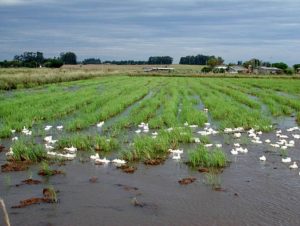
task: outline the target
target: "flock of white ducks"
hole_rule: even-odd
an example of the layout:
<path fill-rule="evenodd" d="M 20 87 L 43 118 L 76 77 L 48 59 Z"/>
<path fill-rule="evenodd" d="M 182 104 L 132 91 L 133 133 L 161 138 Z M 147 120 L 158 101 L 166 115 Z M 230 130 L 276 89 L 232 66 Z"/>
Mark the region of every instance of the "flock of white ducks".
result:
<path fill-rule="evenodd" d="M 252 143 L 257 144 L 267 144 L 274 148 L 279 148 L 285 150 L 296 145 L 293 139 L 300 140 L 300 134 L 293 133 L 290 136 L 294 138 L 289 140 L 289 135 L 283 134 L 282 130 L 276 130 L 276 136 L 279 141 L 273 142 L 269 139 L 262 141 L 259 135 L 263 135 L 261 131 L 255 131 L 254 129 L 250 129 L 247 133 Z M 73 160 L 76 156 L 77 148 L 72 146 L 64 148 L 65 154 L 61 153 L 53 152 L 54 147 L 52 145 L 58 142 L 51 137 L 53 136 L 46 136 L 44 139 L 46 151 L 49 156 L 58 157 L 68 160 Z M 112 162 L 117 165 L 121 165 L 126 164 L 126 160 L 116 159 L 110 160 L 105 158 L 101 159 L 98 154 L 89 156 L 91 160 L 95 161 L 95 163 L 107 164 Z M 246 131 L 241 126 L 236 128 L 225 128 L 224 131 L 225 134 L 233 134 L 234 138 L 238 139 L 242 137 L 242 133 Z M 202 136 L 217 135 L 219 131 L 214 130 L 209 123 L 205 123 L 204 129 L 196 132 Z M 243 147 L 238 143 L 233 143 L 234 148 L 229 152 L 233 155 L 237 155 L 240 153 L 248 153 L 248 149 Z M 149 133 L 149 127 L 148 123 L 143 122 L 138 125 L 138 129 L 134 133 Z M 178 149 L 176 150 L 169 149 L 169 151 L 172 155 L 172 159 L 176 160 L 180 160 L 183 150 Z M 21 132 L 28 136 L 32 135 L 32 131 L 24 127 Z M 205 147 L 209 148 L 214 146 L 218 148 L 222 148 L 222 144 L 204 144 Z M 292 161 L 291 157 L 286 157 L 281 159 L 281 163 L 291 163 Z M 291 132 L 300 131 L 300 127 L 293 127 L 286 130 L 287 132 L 291 133 Z M 290 169 L 297 169 L 298 167 L 297 162 L 294 161 L 292 165 L 289 166 Z M 189 125 L 187 121 L 184 124 L 185 127 L 196 128 L 199 126 L 197 125 Z M 50 125 L 46 125 L 44 129 L 45 131 L 49 131 L 54 127 Z M 268 160 L 265 155 L 259 157 L 259 160 L 264 162 Z M 194 143 L 201 143 L 200 138 L 194 136 Z M 104 125 L 104 121 L 103 121 L 96 124 L 97 127 L 100 128 Z M 59 131 L 63 130 L 63 125 L 59 125 L 55 127 Z M 5 154 L 8 156 L 13 155 L 13 151 L 10 147 L 10 151 Z M 157 132 L 152 132 L 152 138 L 156 138 L 158 134 Z M 12 138 L 12 141 L 17 141 L 18 137 L 16 136 Z M 172 131 L 174 128 L 168 128 L 167 131 Z M 15 130 L 11 130 L 12 134 L 16 132 Z"/>

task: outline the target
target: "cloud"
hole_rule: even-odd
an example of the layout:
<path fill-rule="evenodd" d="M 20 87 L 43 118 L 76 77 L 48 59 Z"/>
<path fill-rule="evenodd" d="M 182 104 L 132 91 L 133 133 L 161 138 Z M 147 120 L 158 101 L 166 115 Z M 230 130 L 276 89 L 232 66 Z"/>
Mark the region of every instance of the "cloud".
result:
<path fill-rule="evenodd" d="M 299 12 L 300 0 L 288 0 L 284 2 L 277 0 L 254 0 L 250 1 L 232 0 L 223 1 L 219 0 L 130 0 L 125 1 L 117 0 L 113 1 L 105 0 L 66 0 L 62 1 L 54 0 L 0 0 L 0 18 L 1 22 L 0 33 L 0 59 L 11 59 L 15 54 L 19 54 L 23 51 L 34 51 L 38 50 L 50 55 L 57 56 L 60 52 L 70 50 L 75 51 L 80 59 L 87 57 L 97 57 L 109 59 L 146 59 L 151 55 L 169 54 L 178 60 L 180 56 L 202 53 L 212 55 L 221 55 L 228 61 L 234 61 L 255 57 L 266 59 L 279 59 L 293 63 L 298 60 L 300 56 L 296 49 L 300 49 L 300 22 L 300 16 Z"/>

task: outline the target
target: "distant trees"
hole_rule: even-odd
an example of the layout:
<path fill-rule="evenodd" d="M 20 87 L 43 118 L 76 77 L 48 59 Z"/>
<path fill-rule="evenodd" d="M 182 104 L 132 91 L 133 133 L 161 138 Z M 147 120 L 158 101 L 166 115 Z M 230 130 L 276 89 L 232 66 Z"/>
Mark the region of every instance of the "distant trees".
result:
<path fill-rule="evenodd" d="M 143 65 L 148 64 L 148 61 L 142 61 L 126 60 L 123 60 L 119 61 L 104 61 L 103 64 L 108 64 L 123 65 Z"/>
<path fill-rule="evenodd" d="M 149 64 L 172 64 L 173 60 L 173 58 L 169 56 L 151 56 L 150 58 L 149 56 L 148 63 Z"/>
<path fill-rule="evenodd" d="M 45 67 L 50 68 L 58 68 L 62 66 L 63 65 L 63 61 L 61 59 L 57 58 L 52 58 L 54 59 L 47 59 L 44 64 Z"/>
<path fill-rule="evenodd" d="M 13 60 L 19 62 L 21 66 L 26 67 L 30 67 L 32 68 L 41 66 L 44 61 L 43 53 L 41 52 L 24 52 L 23 54 L 19 55 L 15 55 Z"/>
<path fill-rule="evenodd" d="M 288 69 L 288 65 L 282 62 L 277 62 L 279 63 L 274 63 L 273 62 L 272 67 L 275 67 L 284 70 L 282 71 L 286 71 Z"/>
<path fill-rule="evenodd" d="M 251 67 L 254 68 L 261 66 L 262 62 L 258 59 L 254 58 L 250 60 L 244 62 L 243 65 L 244 67 L 249 68 L 250 65 Z"/>
<path fill-rule="evenodd" d="M 293 66 L 293 67 L 296 72 L 299 67 L 300 69 L 300 64 L 296 64 L 294 65 Z"/>
<path fill-rule="evenodd" d="M 86 58 L 88 59 L 84 59 L 82 62 L 82 64 L 86 65 L 87 64 L 101 64 L 101 61 L 98 57 L 98 59 L 92 58 Z"/>
<path fill-rule="evenodd" d="M 195 56 L 191 56 L 181 57 L 180 60 L 179 64 L 197 65 L 207 65 L 214 66 L 223 64 L 224 60 L 220 57 L 210 56 L 199 54 Z"/>
<path fill-rule="evenodd" d="M 77 64 L 77 57 L 75 53 L 71 52 L 65 52 L 67 53 L 62 53 L 60 54 L 60 58 L 64 64 L 68 64 L 73 65 Z"/>

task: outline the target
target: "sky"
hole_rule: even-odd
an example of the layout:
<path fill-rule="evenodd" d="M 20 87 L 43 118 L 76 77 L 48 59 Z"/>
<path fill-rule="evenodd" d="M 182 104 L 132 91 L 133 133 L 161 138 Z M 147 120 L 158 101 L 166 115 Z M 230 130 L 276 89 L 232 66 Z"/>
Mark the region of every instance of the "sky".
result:
<path fill-rule="evenodd" d="M 163 56 L 168 55 L 174 57 L 174 63 L 178 62 L 181 56 L 194 55 L 200 54 L 221 56 L 228 63 L 247 60 L 255 57 L 264 61 L 275 62 L 283 61 L 291 65 L 300 63 L 300 0 L 167 0 L 29 0 L 0 0 L 0 60 L 10 59 L 26 51 L 42 51 L 45 57 L 59 56 L 60 53 L 70 51 L 75 52 L 79 60 L 92 57 L 104 60 L 147 60 L 149 56 Z"/>

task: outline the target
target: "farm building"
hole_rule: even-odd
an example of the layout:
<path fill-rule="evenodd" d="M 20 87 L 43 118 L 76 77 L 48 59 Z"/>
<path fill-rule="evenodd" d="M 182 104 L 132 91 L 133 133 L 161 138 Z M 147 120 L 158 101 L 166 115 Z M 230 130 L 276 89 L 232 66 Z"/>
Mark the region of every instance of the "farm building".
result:
<path fill-rule="evenodd" d="M 174 68 L 162 67 L 153 67 L 149 68 L 150 67 L 146 68 L 142 68 L 144 69 L 144 72 L 160 71 L 166 71 L 170 72 L 174 70 Z"/>
<path fill-rule="evenodd" d="M 229 66 L 228 72 L 234 74 L 243 73 L 247 73 L 248 71 L 248 69 L 242 66 Z"/>
<path fill-rule="evenodd" d="M 297 73 L 300 74 L 300 68 L 297 68 Z"/>
<path fill-rule="evenodd" d="M 260 66 L 262 67 L 258 67 L 255 71 L 255 73 L 262 74 L 282 74 L 283 72 L 283 70 L 275 67 L 270 67 Z"/>

